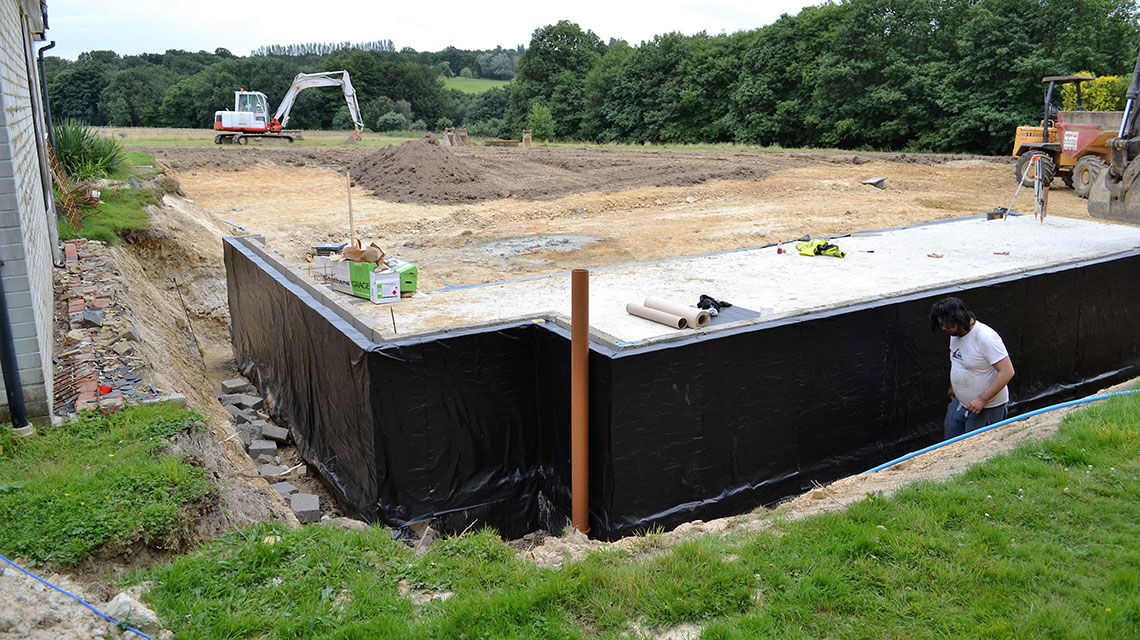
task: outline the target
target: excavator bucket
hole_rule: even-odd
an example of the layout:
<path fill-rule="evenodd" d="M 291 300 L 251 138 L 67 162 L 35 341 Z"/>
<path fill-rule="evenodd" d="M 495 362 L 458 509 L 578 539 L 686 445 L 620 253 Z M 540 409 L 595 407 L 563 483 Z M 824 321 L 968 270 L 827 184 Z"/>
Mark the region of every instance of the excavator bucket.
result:
<path fill-rule="evenodd" d="M 1115 179 L 1108 169 L 1103 170 L 1091 186 L 1088 197 L 1088 212 L 1091 217 L 1135 224 L 1140 224 L 1140 157 L 1129 164 L 1122 180 Z"/>

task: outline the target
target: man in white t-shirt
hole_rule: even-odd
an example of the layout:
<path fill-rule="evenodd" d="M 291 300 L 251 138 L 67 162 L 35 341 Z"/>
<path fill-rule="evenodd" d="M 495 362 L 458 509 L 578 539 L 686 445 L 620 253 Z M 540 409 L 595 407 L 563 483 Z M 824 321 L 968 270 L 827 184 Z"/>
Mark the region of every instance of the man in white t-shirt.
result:
<path fill-rule="evenodd" d="M 957 297 L 947 297 L 935 303 L 930 310 L 931 331 L 943 330 L 950 335 L 949 349 L 951 366 L 949 396 L 951 401 L 944 422 L 944 438 L 948 439 L 995 423 L 1006 418 L 1009 393 L 1007 386 L 1015 372 L 1006 348 L 1000 336 L 989 326 L 976 320 L 974 314 Z"/>

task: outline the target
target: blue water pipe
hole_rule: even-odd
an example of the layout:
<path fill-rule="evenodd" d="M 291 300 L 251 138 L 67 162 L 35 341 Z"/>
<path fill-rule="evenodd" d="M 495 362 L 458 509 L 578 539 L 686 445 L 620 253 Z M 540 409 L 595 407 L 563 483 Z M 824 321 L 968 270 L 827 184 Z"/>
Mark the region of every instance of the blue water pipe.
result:
<path fill-rule="evenodd" d="M 153 638 L 145 633 L 139 630 L 129 626 L 122 627 L 121 623 L 115 620 L 84 600 L 60 587 L 53 584 L 28 571 L 0 553 L 0 558 L 13 567 L 43 584 L 65 595 L 74 599 L 107 621 L 128 631 L 132 632 L 148 640 L 153 640 Z"/>
<path fill-rule="evenodd" d="M 864 475 L 885 469 L 917 456 L 981 433 L 1044 413 L 1077 405 L 1118 396 L 1140 393 L 1140 389 L 1134 389 L 1090 396 L 1049 406 L 1010 418 L 995 423 L 935 444 L 884 463 L 865 471 L 858 475 Z"/>

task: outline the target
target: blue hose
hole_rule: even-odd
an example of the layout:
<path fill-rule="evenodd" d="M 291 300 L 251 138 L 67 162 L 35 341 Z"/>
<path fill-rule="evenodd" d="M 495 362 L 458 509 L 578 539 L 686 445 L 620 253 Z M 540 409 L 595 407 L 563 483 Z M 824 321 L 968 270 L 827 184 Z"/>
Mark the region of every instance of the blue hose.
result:
<path fill-rule="evenodd" d="M 864 475 L 882 470 L 917 456 L 981 433 L 1022 420 L 1044 413 L 1072 406 L 1123 395 L 1140 393 L 1140 389 L 1134 389 L 1091 396 L 1079 399 L 1056 404 L 1000 421 L 991 425 L 986 426 L 935 444 L 884 463 L 865 471 L 858 475 Z"/>
<path fill-rule="evenodd" d="M 43 584 L 61 593 L 74 599 L 107 621 L 117 626 L 122 626 L 119 622 L 108 616 L 92 605 L 75 595 L 41 578 L 21 567 L 0 553 L 0 559 L 6 562 L 13 567 Z M 139 630 L 129 626 L 124 627 L 124 629 L 134 633 L 148 640 L 153 640 L 152 637 Z"/>

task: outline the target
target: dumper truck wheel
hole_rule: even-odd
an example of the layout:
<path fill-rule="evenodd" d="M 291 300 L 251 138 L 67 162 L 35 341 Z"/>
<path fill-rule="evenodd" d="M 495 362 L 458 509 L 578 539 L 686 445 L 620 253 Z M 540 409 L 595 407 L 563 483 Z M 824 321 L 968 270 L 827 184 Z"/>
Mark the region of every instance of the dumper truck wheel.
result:
<path fill-rule="evenodd" d="M 1033 187 L 1036 175 L 1034 165 L 1030 162 L 1036 157 L 1042 157 L 1042 177 L 1046 186 L 1050 184 L 1055 176 L 1056 170 L 1055 164 L 1049 154 L 1039 151 L 1035 151 L 1024 154 L 1018 158 L 1016 165 L 1016 176 L 1022 180 L 1022 184 L 1027 187 Z M 1028 165 L 1028 173 L 1026 171 Z"/>
<path fill-rule="evenodd" d="M 1073 176 L 1073 189 L 1079 197 L 1087 199 L 1093 184 L 1099 175 L 1108 165 L 1102 160 L 1094 156 L 1086 156 L 1079 159 L 1074 167 Z"/>

